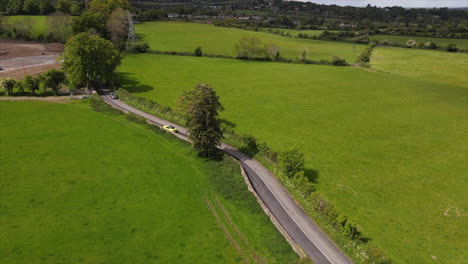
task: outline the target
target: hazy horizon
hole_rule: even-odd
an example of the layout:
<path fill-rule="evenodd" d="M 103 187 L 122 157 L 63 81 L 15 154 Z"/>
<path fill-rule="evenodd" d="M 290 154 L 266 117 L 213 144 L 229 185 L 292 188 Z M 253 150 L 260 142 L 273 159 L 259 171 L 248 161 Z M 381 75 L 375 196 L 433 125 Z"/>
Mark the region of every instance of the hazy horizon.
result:
<path fill-rule="evenodd" d="M 431 0 L 372 0 L 301 0 L 304 1 L 311 2 L 321 4 L 334 4 L 342 6 L 354 6 L 361 7 L 365 6 L 369 4 L 373 6 L 383 7 L 390 6 L 400 6 L 408 8 L 422 8 L 443 7 L 447 7 L 451 8 L 458 7 L 468 7 L 468 0 L 447 0 L 443 1 Z"/>

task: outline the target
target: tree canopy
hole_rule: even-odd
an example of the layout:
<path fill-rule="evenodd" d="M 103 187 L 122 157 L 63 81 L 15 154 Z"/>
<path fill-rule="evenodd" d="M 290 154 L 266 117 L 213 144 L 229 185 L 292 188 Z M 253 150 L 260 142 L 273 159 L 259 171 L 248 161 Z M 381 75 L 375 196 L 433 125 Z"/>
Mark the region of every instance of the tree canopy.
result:
<path fill-rule="evenodd" d="M 80 33 L 71 38 L 65 46 L 65 50 L 62 56 L 64 60 L 64 69 L 67 74 L 69 81 L 76 85 L 85 84 L 88 88 L 90 81 L 98 81 L 102 83 L 110 83 L 113 79 L 113 73 L 116 68 L 121 62 L 121 57 L 119 53 L 111 42 L 100 37 L 86 33 Z"/>
<path fill-rule="evenodd" d="M 203 157 L 215 156 L 219 152 L 217 147 L 223 137 L 218 118 L 219 112 L 220 111 L 224 110 L 214 89 L 214 88 L 207 84 L 197 84 L 193 90 L 187 91 L 179 98 L 180 107 L 187 120 L 187 124 L 194 149 Z"/>

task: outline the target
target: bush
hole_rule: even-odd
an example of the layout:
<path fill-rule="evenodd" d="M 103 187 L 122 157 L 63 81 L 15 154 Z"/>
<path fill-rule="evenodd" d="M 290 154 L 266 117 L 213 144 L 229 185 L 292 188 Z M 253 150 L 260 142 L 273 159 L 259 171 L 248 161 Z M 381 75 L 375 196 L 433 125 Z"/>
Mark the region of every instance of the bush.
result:
<path fill-rule="evenodd" d="M 448 52 L 457 52 L 458 50 L 458 49 L 455 44 L 449 44 L 446 49 Z"/>
<path fill-rule="evenodd" d="M 257 37 L 253 36 L 243 36 L 235 46 L 235 50 L 238 58 L 247 59 L 272 59 L 276 57 L 279 52 L 279 47 L 272 43 L 265 43 Z"/>
<path fill-rule="evenodd" d="M 279 166 L 282 173 L 290 178 L 296 175 L 296 174 L 304 171 L 304 155 L 296 148 L 280 153 L 279 160 Z"/>
<path fill-rule="evenodd" d="M 147 43 L 138 43 L 137 45 L 136 43 L 132 49 L 134 52 L 139 53 L 145 53 L 150 49 L 150 45 Z"/>
<path fill-rule="evenodd" d="M 304 171 L 299 171 L 301 172 L 298 172 L 293 176 L 292 183 L 302 194 L 306 196 L 310 195 L 310 193 L 314 191 L 314 187 L 313 185 L 307 177 L 305 176 Z"/>
<path fill-rule="evenodd" d="M 437 47 L 436 43 L 430 42 L 426 42 L 424 45 L 425 48 L 434 49 L 438 48 Z"/>
<path fill-rule="evenodd" d="M 333 60 L 331 61 L 333 65 L 338 66 L 346 66 L 347 64 L 345 60 L 346 59 L 341 58 L 337 56 L 335 56 L 331 59 Z"/>
<path fill-rule="evenodd" d="M 368 245 L 364 250 L 364 251 L 368 258 L 366 263 L 373 264 L 391 264 L 392 262 L 385 254 L 382 250 L 372 245 Z"/>
<path fill-rule="evenodd" d="M 195 48 L 194 52 L 195 56 L 200 57 L 203 55 L 202 48 L 203 47 L 198 46 L 200 47 Z"/>
<path fill-rule="evenodd" d="M 358 57 L 357 63 L 365 63 L 370 62 L 370 60 L 371 54 L 375 46 L 375 43 L 373 42 L 371 42 L 368 46 Z"/>
<path fill-rule="evenodd" d="M 13 79 L 4 79 L 1 84 L 2 86 L 5 90 L 7 95 L 11 95 L 13 94 L 13 90 L 16 84 L 16 81 Z"/>

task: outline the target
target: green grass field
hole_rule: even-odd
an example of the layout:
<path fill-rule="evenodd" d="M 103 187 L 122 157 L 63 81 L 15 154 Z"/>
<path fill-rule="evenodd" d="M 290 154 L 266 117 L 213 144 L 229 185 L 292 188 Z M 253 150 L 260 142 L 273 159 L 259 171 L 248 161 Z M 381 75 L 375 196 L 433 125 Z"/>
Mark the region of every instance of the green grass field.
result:
<path fill-rule="evenodd" d="M 460 86 L 468 88 L 468 54 L 464 53 L 452 53 L 441 51 L 401 48 L 391 47 L 378 47 L 373 50 L 371 58 L 371 64 L 372 68 L 388 72 L 400 74 L 405 76 L 446 83 Z"/>
<path fill-rule="evenodd" d="M 19 22 L 23 22 L 24 23 L 32 26 L 32 33 L 33 37 L 36 37 L 42 34 L 42 35 L 46 35 L 48 32 L 48 16 L 23 16 L 20 15 L 16 16 L 8 16 L 3 18 L 4 22 L 8 23 L 9 24 L 14 24 Z"/>
<path fill-rule="evenodd" d="M 305 153 L 306 167 L 319 171 L 317 189 L 326 194 L 346 214 L 355 218 L 362 228 L 362 232 L 387 252 L 396 263 L 434 263 L 433 256 L 441 263 L 460 263 L 464 261 L 464 250 L 467 246 L 466 214 L 468 203 L 465 198 L 468 151 L 466 141 L 468 115 L 466 109 L 468 90 L 458 86 L 421 80 L 379 71 L 375 72 L 349 67 L 252 62 L 228 59 L 217 59 L 161 55 L 140 54 L 126 56 L 119 70 L 125 87 L 136 94 L 175 107 L 176 98 L 184 91 L 191 88 L 198 82 L 207 82 L 215 87 L 225 108 L 222 117 L 233 123 L 238 132 L 251 134 L 278 150 L 282 150 L 297 146 Z"/>
<path fill-rule="evenodd" d="M 266 42 L 274 43 L 280 47 L 280 53 L 283 57 L 290 58 L 294 58 L 299 57 L 301 51 L 306 50 L 310 60 L 329 60 L 334 56 L 339 56 L 344 58 L 349 62 L 354 62 L 366 45 L 355 45 L 347 43 L 333 42 L 304 39 L 285 37 L 267 33 L 241 30 L 232 28 L 216 27 L 212 25 L 192 23 L 170 22 L 147 22 L 136 26 L 136 30 L 139 35 L 144 41 L 148 42 L 153 50 L 187 52 L 193 52 L 197 46 L 201 46 L 203 50 L 206 54 L 235 56 L 234 45 L 245 35 L 250 36 L 254 35 Z"/>
<path fill-rule="evenodd" d="M 204 198 L 208 197 L 220 218 L 230 215 L 236 225 L 249 241 L 251 249 L 264 259 L 266 263 L 293 263 L 297 256 L 260 208 L 246 187 L 237 165 L 231 166 L 198 158 L 193 154 L 189 145 L 166 135 L 156 134 L 119 116 L 104 115 L 90 110 L 87 104 L 55 104 L 25 101 L 21 102 L 0 102 L 0 155 L 3 159 L 0 174 L 0 260 L 2 264 L 19 263 L 245 263 L 218 226 L 215 218 L 204 202 Z M 232 227 L 222 220 L 225 227 L 240 241 Z M 219 197 L 220 207 L 215 201 L 215 194 Z"/>
<path fill-rule="evenodd" d="M 411 39 L 416 41 L 417 44 L 431 42 L 435 43 L 439 46 L 446 46 L 449 44 L 455 44 L 459 48 L 468 49 L 468 39 L 460 39 L 438 38 L 422 37 L 408 36 L 404 36 L 384 35 L 375 35 L 370 37 L 371 41 L 373 39 L 380 41 L 387 40 L 389 44 L 398 44 L 405 45 L 407 41 Z"/>

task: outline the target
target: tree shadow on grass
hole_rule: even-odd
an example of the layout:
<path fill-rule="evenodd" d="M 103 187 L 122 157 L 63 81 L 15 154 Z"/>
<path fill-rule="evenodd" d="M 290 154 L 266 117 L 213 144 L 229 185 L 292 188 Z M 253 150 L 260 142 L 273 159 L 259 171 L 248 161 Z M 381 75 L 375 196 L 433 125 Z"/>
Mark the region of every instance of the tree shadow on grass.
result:
<path fill-rule="evenodd" d="M 227 127 L 234 128 L 237 126 L 236 124 L 226 119 L 219 119 L 220 123 L 226 125 Z"/>
<path fill-rule="evenodd" d="M 141 93 L 150 91 L 154 90 L 154 87 L 149 85 L 143 84 L 141 84 L 139 80 L 135 77 L 135 73 L 124 72 L 121 72 L 117 73 L 117 79 L 120 85 L 124 88 L 130 92 L 135 93 Z"/>

